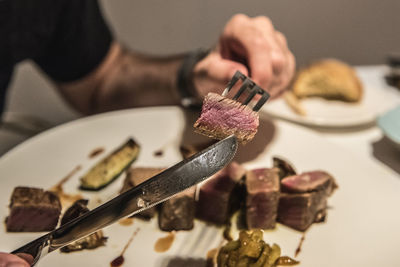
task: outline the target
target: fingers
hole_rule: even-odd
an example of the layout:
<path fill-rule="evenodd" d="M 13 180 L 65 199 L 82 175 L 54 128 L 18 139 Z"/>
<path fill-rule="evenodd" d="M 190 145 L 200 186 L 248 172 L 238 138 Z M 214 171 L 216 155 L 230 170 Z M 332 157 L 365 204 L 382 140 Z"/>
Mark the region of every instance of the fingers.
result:
<path fill-rule="evenodd" d="M 245 65 L 238 62 L 222 58 L 220 54 L 214 51 L 210 53 L 207 57 L 198 63 L 197 64 L 194 69 L 194 76 L 193 81 L 199 95 L 203 97 L 210 92 L 222 93 L 225 87 L 237 70 L 248 76 L 248 71 Z"/>
<path fill-rule="evenodd" d="M 26 261 L 21 258 L 17 256 L 12 254 L 4 253 L 0 252 L 0 266 L 9 267 L 28 267 L 31 265 L 26 262 Z"/>
<path fill-rule="evenodd" d="M 272 23 L 268 18 L 263 16 L 252 18 L 242 14 L 234 15 L 227 24 L 220 39 L 221 55 L 226 59 L 235 60 L 240 57 L 246 64 L 249 70 L 251 78 L 262 87 L 270 92 L 272 96 L 278 95 L 290 82 L 293 76 L 295 65 L 295 60 L 287 45 L 287 41 L 284 35 L 280 32 L 276 31 Z"/>

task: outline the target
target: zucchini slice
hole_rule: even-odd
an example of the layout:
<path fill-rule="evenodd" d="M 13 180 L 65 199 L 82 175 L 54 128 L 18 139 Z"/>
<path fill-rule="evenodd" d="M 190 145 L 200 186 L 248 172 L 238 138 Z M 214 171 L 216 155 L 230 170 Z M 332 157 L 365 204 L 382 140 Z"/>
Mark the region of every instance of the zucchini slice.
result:
<path fill-rule="evenodd" d="M 132 162 L 136 159 L 140 151 L 140 147 L 131 137 L 128 141 L 114 151 L 99 162 L 93 167 L 81 178 L 81 182 L 80 189 L 87 190 L 99 190 L 103 188 L 119 177 L 122 172 L 130 166 Z"/>

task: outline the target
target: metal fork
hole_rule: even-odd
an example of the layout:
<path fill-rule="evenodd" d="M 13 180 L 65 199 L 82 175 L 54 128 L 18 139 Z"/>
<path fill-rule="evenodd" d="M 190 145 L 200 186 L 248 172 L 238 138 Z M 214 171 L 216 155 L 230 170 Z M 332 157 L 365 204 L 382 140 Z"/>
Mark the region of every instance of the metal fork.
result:
<path fill-rule="evenodd" d="M 225 97 L 231 90 L 236 83 L 240 80 L 242 80 L 242 84 L 237 93 L 233 96 L 232 100 L 237 100 L 247 89 L 248 95 L 242 104 L 247 106 L 253 98 L 260 93 L 261 97 L 253 108 L 253 111 L 258 112 L 264 104 L 269 98 L 271 95 L 264 90 L 253 81 L 245 75 L 240 72 L 241 71 L 236 71 L 236 72 L 221 95 Z"/>

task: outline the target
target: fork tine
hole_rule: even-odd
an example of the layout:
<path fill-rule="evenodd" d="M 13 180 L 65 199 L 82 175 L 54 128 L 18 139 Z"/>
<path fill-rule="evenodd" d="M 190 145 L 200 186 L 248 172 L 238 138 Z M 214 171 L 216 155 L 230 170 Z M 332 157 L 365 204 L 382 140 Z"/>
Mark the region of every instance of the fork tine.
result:
<path fill-rule="evenodd" d="M 270 97 L 269 93 L 266 92 L 260 88 L 262 93 L 261 92 L 261 97 L 257 103 L 253 108 L 253 111 L 258 112 L 260 109 L 269 98 Z"/>
<path fill-rule="evenodd" d="M 234 75 L 223 92 L 222 95 L 222 96 L 226 96 L 228 93 L 240 78 L 241 79 L 244 81 L 248 78 L 247 77 L 239 71 L 236 71 Z"/>
<path fill-rule="evenodd" d="M 239 97 L 248 87 L 253 85 L 253 83 L 250 79 L 246 79 L 243 83 L 239 90 L 238 91 L 232 99 L 235 100 L 237 100 Z"/>
<path fill-rule="evenodd" d="M 248 96 L 244 102 L 243 101 L 243 105 L 246 105 L 250 103 L 250 102 L 254 97 L 257 93 L 257 90 L 251 90 L 250 94 Z"/>

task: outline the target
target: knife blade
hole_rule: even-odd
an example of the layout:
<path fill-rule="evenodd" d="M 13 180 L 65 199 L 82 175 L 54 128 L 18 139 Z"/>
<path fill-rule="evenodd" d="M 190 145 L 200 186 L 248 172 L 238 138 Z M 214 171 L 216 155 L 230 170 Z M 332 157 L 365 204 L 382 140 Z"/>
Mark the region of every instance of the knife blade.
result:
<path fill-rule="evenodd" d="M 46 254 L 65 246 L 105 227 L 117 221 L 122 218 L 136 214 L 148 208 L 150 208 L 172 197 L 182 191 L 203 181 L 220 170 L 230 162 L 233 158 L 237 149 L 238 143 L 235 136 L 230 136 L 218 142 L 193 156 L 180 162 L 146 181 L 114 198 L 100 206 L 92 210 L 37 239 L 13 251 L 12 254 L 25 253 L 32 255 L 34 259 L 31 265 L 34 266 L 38 260 Z"/>

